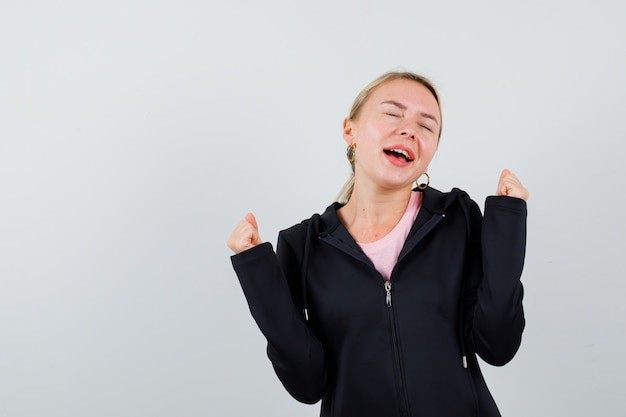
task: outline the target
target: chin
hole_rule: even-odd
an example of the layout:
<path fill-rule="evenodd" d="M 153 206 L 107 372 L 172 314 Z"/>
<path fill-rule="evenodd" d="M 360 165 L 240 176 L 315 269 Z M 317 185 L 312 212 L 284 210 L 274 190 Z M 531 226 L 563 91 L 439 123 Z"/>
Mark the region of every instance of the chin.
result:
<path fill-rule="evenodd" d="M 386 182 L 379 184 L 384 188 L 390 190 L 396 190 L 400 191 L 401 190 L 412 189 L 414 184 L 414 180 L 409 180 L 405 181 L 384 181 Z"/>

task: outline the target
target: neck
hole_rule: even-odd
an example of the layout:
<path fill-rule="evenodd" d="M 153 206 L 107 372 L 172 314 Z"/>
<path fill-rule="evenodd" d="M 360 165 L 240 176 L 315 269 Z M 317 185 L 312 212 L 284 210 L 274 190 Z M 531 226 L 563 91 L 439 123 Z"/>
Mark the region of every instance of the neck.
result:
<path fill-rule="evenodd" d="M 357 241 L 362 243 L 374 241 L 385 235 L 395 227 L 405 213 L 411 194 L 411 187 L 393 190 L 361 188 L 356 184 L 348 203 L 338 210 L 338 216 L 344 225 Z"/>

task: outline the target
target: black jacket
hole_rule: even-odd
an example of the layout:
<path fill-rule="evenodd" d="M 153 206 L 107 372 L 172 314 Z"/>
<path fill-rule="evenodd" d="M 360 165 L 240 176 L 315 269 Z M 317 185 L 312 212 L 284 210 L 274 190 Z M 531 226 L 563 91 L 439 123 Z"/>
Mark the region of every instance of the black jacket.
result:
<path fill-rule="evenodd" d="M 526 230 L 526 204 L 523 200 L 503 196 L 486 198 L 484 219 L 478 206 L 463 192 L 457 189 L 445 194 L 428 187 L 425 191 L 421 208 L 387 284 L 338 219 L 335 211 L 341 206 L 334 202 L 321 217 L 317 215 L 280 233 L 275 256 L 271 244 L 264 243 L 231 258 L 253 316 L 268 342 L 268 355 L 280 380 L 293 397 L 302 402 L 314 403 L 322 399 L 321 415 L 337 417 L 396 416 L 500 416 L 481 374 L 475 354 L 490 364 L 503 365 L 513 358 L 519 346 L 525 323 L 522 306 L 523 289 L 520 280 L 525 252 Z"/>

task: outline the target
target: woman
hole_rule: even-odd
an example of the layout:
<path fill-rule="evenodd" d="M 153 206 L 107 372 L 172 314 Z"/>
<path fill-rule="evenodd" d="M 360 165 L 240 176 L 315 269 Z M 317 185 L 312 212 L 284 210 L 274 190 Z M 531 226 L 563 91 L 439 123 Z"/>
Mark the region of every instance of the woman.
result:
<path fill-rule="evenodd" d="M 499 179 L 496 195 L 486 199 L 484 218 L 475 202 L 457 188 L 445 194 L 422 183 L 413 189 L 413 183 L 424 177 L 436 150 L 443 123 L 437 94 L 429 80 L 414 74 L 392 72 L 379 77 L 359 94 L 342 128 L 353 173 L 338 201 L 322 213 L 279 233 L 276 255 L 270 243 L 261 243 L 255 218 L 250 213 L 234 230 L 227 244 L 236 253 L 231 259 L 256 322 L 267 339 L 269 357 L 281 382 L 295 399 L 309 404 L 322 400 L 321 416 L 500 416 L 479 370 L 476 354 L 492 365 L 503 365 L 512 359 L 519 346 L 524 325 L 521 276 L 525 250 L 527 191 L 514 174 L 505 169 Z"/>

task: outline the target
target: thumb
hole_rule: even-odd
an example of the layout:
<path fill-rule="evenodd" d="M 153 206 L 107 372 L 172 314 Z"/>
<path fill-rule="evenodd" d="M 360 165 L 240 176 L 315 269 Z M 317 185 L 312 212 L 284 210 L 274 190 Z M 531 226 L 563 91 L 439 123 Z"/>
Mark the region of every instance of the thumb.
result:
<path fill-rule="evenodd" d="M 247 213 L 245 217 L 245 220 L 249 223 L 256 229 L 258 230 L 258 227 L 255 216 L 254 217 L 253 213 Z"/>
<path fill-rule="evenodd" d="M 496 195 L 505 196 L 509 195 L 508 194 L 508 190 L 509 186 L 508 186 L 506 181 L 504 180 L 511 174 L 509 169 L 503 169 L 500 175 L 498 182 L 496 193 Z"/>

